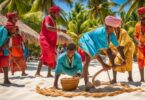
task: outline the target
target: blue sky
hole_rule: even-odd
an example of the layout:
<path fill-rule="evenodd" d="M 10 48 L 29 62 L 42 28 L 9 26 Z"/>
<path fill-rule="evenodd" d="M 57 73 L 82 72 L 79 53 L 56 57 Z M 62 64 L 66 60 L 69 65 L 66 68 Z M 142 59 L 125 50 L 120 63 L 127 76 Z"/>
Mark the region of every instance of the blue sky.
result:
<path fill-rule="evenodd" d="M 57 2 L 56 2 L 56 5 L 60 6 L 66 13 L 70 12 L 73 8 L 74 7 L 76 2 L 78 2 L 79 0 L 74 0 L 75 2 L 73 3 L 73 7 L 72 8 L 70 7 L 66 3 L 63 2 L 61 2 L 59 0 L 57 1 L 57 0 L 56 0 Z M 112 0 L 114 2 L 118 3 L 118 4 L 120 4 L 120 5 L 125 2 L 126 0 Z M 112 8 L 112 11 L 116 11 L 118 9 L 118 7 L 114 7 Z M 129 8 L 129 5 L 126 6 L 126 7 L 124 8 L 125 9 L 125 11 L 128 11 Z M 86 0 L 83 2 L 83 5 L 87 5 L 87 0 Z M 59 1 L 59 2 L 58 1 Z"/>

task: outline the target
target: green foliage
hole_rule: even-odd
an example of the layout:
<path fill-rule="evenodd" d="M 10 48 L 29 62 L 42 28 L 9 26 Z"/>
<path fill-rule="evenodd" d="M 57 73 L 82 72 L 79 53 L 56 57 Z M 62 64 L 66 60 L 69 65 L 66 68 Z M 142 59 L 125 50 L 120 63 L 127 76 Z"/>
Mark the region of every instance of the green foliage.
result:
<path fill-rule="evenodd" d="M 65 28 L 68 30 L 67 32 L 74 40 L 77 44 L 79 38 L 85 33 L 85 32 L 90 31 L 103 24 L 104 24 L 104 20 L 107 15 L 115 15 L 116 13 L 117 12 L 112 12 L 111 8 L 115 6 L 119 6 L 119 5 L 113 2 L 111 1 L 113 0 L 88 0 L 88 4 L 85 6 L 80 3 L 76 3 L 73 9 L 69 14 L 67 17 L 67 13 L 66 15 L 65 11 L 61 10 L 61 15 L 59 19 L 57 19 L 58 28 L 59 27 Z M 21 20 L 33 29 L 39 33 L 40 32 L 41 24 L 42 21 L 44 16 L 48 14 L 48 8 L 54 5 L 56 5 L 55 4 L 54 0 L 0 0 L 0 12 L 3 14 L 5 14 L 10 11 L 17 11 L 19 14 L 20 20 Z M 145 0 L 126 0 L 126 2 L 120 6 L 119 10 L 118 8 L 118 13 L 120 16 L 122 20 L 122 27 L 127 30 L 128 34 L 133 38 L 134 28 L 138 20 L 137 12 L 137 8 L 140 7 L 145 6 Z M 32 45 L 30 45 L 30 51 L 32 51 L 32 55 L 34 55 L 38 56 L 40 51 L 40 48 L 36 46 Z M 71 8 L 74 0 L 64 0 L 61 2 L 64 2 L 70 6 Z M 126 12 L 122 9 L 129 4 L 131 5 L 129 10 Z M 78 0 L 80 1 L 75 1 L 76 2 L 83 2 L 86 0 Z M 58 1 L 60 0 L 56 0 Z"/>
<path fill-rule="evenodd" d="M 32 56 L 39 57 L 40 55 L 40 46 L 37 46 L 33 44 L 32 44 L 28 46 L 30 52 L 30 56 Z"/>
<path fill-rule="evenodd" d="M 72 11 L 69 15 L 68 24 L 68 34 L 72 37 L 76 44 L 77 44 L 77 43 L 79 39 L 82 35 L 84 33 L 93 29 L 100 24 L 99 20 L 97 19 L 89 19 L 88 12 L 89 14 L 89 11 L 85 9 L 85 8 L 82 4 L 78 3 L 77 3 Z"/>
<path fill-rule="evenodd" d="M 97 18 L 95 17 L 100 18 L 102 25 L 104 22 L 104 20 L 107 15 L 113 15 L 116 13 L 112 12 L 110 8 L 116 6 L 117 6 L 119 5 L 113 2 L 108 2 L 108 0 L 89 0 L 89 5 L 88 3 L 89 11 L 89 15 L 91 19 L 95 19 Z"/>
<path fill-rule="evenodd" d="M 42 12 L 38 11 L 39 12 L 30 12 L 22 16 L 22 18 L 23 22 L 30 26 L 30 27 L 39 33 L 40 31 L 42 19 Z"/>

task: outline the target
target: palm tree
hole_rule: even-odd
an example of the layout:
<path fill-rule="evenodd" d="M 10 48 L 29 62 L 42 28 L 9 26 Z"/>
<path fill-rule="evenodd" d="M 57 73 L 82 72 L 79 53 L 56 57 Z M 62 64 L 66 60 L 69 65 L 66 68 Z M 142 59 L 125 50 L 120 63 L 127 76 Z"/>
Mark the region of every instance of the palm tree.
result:
<path fill-rule="evenodd" d="M 90 10 L 90 18 L 92 19 L 96 19 L 96 17 L 99 17 L 101 19 L 102 25 L 104 22 L 104 20 L 107 15 L 112 15 L 116 14 L 112 12 L 110 8 L 114 6 L 118 6 L 119 5 L 113 2 L 111 2 L 107 0 L 89 0 L 88 6 Z"/>
<path fill-rule="evenodd" d="M 78 3 L 77 3 L 72 11 L 69 15 L 70 15 L 68 21 L 69 19 L 68 24 L 68 33 L 73 39 L 77 44 L 78 40 L 82 35 L 84 33 L 91 30 L 100 24 L 99 21 L 100 20 L 93 19 L 95 20 L 90 20 L 88 16 L 88 12 L 82 4 Z"/>
<path fill-rule="evenodd" d="M 2 1 L 0 5 L 0 12 L 5 13 L 9 11 L 17 11 L 19 15 L 25 14 L 26 13 L 30 10 L 31 6 L 31 1 L 33 0 L 21 0 L 23 1 L 17 0 L 2 0 Z"/>
<path fill-rule="evenodd" d="M 127 30 L 128 33 L 133 40 L 134 27 L 138 20 L 138 17 L 136 12 L 133 12 L 131 16 L 129 17 L 125 16 L 128 14 L 123 10 L 120 12 L 120 16 L 122 20 L 122 27 L 126 30 Z"/>
<path fill-rule="evenodd" d="M 137 8 L 145 6 L 145 0 L 127 0 L 126 2 L 121 5 L 118 11 L 118 12 L 122 10 L 123 10 L 124 7 L 129 4 L 131 5 L 126 15 L 127 18 L 130 17 L 131 14 L 135 11 L 136 11 Z"/>
<path fill-rule="evenodd" d="M 0 11 L 4 14 L 10 11 L 17 11 L 19 15 L 21 20 L 23 21 L 31 27 L 38 32 L 40 31 L 40 25 L 43 18 L 45 16 L 49 13 L 47 11 L 48 9 L 48 8 L 54 5 L 55 5 L 55 4 L 54 0 L 2 0 L 0 4 Z M 62 0 L 68 4 L 70 4 L 74 1 L 72 0 Z M 65 18 L 63 17 L 61 17 L 61 20 L 64 24 L 65 22 Z M 63 12 L 62 15 L 65 16 L 64 11 L 61 12 Z"/>

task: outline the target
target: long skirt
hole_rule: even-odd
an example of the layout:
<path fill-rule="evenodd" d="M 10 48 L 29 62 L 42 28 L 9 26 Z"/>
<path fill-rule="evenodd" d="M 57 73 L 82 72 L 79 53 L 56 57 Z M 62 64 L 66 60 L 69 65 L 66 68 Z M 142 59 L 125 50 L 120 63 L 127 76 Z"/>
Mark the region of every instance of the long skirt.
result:
<path fill-rule="evenodd" d="M 51 43 L 48 43 L 48 42 L 45 37 L 46 36 L 40 36 L 40 42 L 41 54 L 40 59 L 43 63 L 44 64 L 53 69 L 55 68 L 56 64 L 56 46 L 55 45 L 51 45 Z"/>

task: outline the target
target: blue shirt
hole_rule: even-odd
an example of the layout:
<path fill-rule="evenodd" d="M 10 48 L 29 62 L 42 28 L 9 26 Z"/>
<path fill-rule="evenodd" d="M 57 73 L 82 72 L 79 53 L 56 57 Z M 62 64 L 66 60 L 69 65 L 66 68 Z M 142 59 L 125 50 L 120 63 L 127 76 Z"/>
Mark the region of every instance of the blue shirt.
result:
<path fill-rule="evenodd" d="M 71 76 L 73 76 L 77 74 L 78 73 L 82 73 L 82 60 L 80 55 L 76 52 L 75 53 L 72 59 L 72 62 L 70 66 L 69 64 L 69 60 L 67 56 L 66 52 L 65 52 L 61 54 L 58 58 L 55 71 L 56 74 L 63 74 L 61 73 L 67 74 Z"/>
<path fill-rule="evenodd" d="M 114 33 L 110 33 L 109 36 L 106 31 L 106 27 L 104 26 L 102 27 L 96 28 L 95 30 L 88 32 L 84 33 L 84 35 L 80 38 L 79 43 L 80 47 L 88 54 L 92 57 L 96 57 L 94 56 L 100 53 L 100 50 L 107 49 L 109 48 L 109 42 L 113 42 L 111 43 L 115 46 L 119 46 L 118 40 L 117 39 Z"/>
<path fill-rule="evenodd" d="M 109 38 L 108 38 L 106 30 L 106 27 L 104 26 L 99 28 L 98 28 L 93 31 L 87 33 L 90 37 L 94 43 L 95 44 L 95 48 L 96 47 L 99 49 L 109 48 L 109 46 L 108 41 L 112 42 L 114 46 L 119 46 L 118 40 L 117 39 L 114 33 L 110 33 L 109 36 Z"/>

